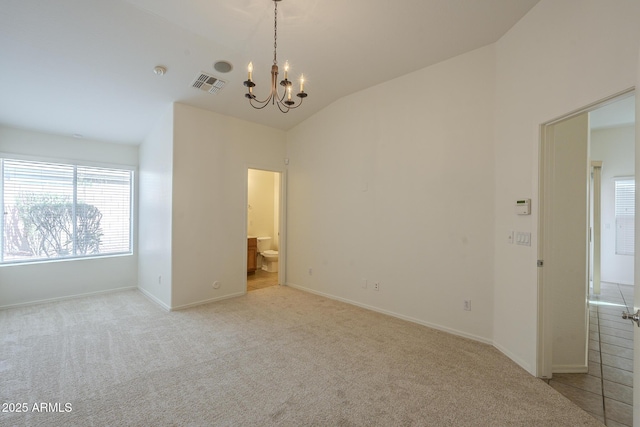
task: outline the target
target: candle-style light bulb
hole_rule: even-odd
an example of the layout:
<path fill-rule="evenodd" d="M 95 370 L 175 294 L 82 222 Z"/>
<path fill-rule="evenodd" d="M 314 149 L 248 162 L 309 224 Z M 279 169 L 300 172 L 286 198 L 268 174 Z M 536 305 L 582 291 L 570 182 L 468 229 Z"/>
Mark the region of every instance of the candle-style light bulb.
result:
<path fill-rule="evenodd" d="M 288 61 L 285 61 L 284 68 L 284 78 L 286 81 L 288 77 L 289 65 Z"/>
<path fill-rule="evenodd" d="M 289 86 L 287 86 L 288 98 L 289 102 L 291 100 L 292 92 L 292 88 L 289 84 Z"/>
<path fill-rule="evenodd" d="M 300 92 L 304 92 L 304 77 L 305 76 L 301 75 L 300 80 Z"/>
<path fill-rule="evenodd" d="M 250 81 L 252 80 L 252 76 L 253 66 L 251 61 L 248 66 L 248 80 Z"/>

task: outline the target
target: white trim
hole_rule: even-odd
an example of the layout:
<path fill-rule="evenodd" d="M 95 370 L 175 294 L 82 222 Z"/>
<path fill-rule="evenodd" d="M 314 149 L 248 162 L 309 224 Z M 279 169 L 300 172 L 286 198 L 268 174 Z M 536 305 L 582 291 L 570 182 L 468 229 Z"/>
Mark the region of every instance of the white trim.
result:
<path fill-rule="evenodd" d="M 545 169 L 548 165 L 549 157 L 550 131 L 553 125 L 618 101 L 634 95 L 636 87 L 630 87 L 612 95 L 561 116 L 555 118 L 539 125 L 538 162 L 538 235 L 537 260 L 544 260 L 545 254 L 549 252 L 545 248 L 545 223 L 548 219 L 548 209 L 545 205 L 545 194 L 549 194 L 549 187 L 545 193 Z M 535 376 L 543 378 L 550 378 L 553 370 L 552 361 L 551 311 L 549 308 L 551 301 L 547 287 L 544 280 L 544 266 L 537 269 L 537 304 L 536 367 Z"/>
<path fill-rule="evenodd" d="M 45 156 L 38 156 L 7 152 L 0 152 L 0 158 L 15 160 L 41 162 L 79 166 L 96 167 L 103 168 L 129 170 L 137 173 L 138 167 L 136 164 L 124 163 L 115 163 L 99 162 L 66 158 L 62 158 Z"/>
<path fill-rule="evenodd" d="M 552 371 L 555 375 L 555 373 L 588 373 L 589 370 L 587 365 L 555 365 L 552 367 Z"/>
<path fill-rule="evenodd" d="M 131 286 L 129 287 L 124 287 L 106 290 L 71 295 L 47 299 L 31 301 L 23 303 L 12 304 L 3 306 L 0 306 L 0 310 L 29 306 L 42 304 L 61 301 L 69 300 L 91 296 L 106 294 L 116 292 L 134 290 L 139 289 L 135 286 Z"/>
<path fill-rule="evenodd" d="M 137 169 L 128 167 L 114 167 L 92 166 L 82 163 L 74 163 L 70 164 L 62 163 L 55 163 L 42 160 L 28 160 L 11 157 L 2 157 L 0 154 L 0 208 L 4 208 L 4 203 L 5 181 L 4 172 L 7 161 L 18 163 L 22 162 L 34 164 L 49 165 L 59 165 L 73 169 L 72 207 L 74 220 L 72 225 L 73 229 L 73 252 L 71 256 L 45 258 L 4 260 L 4 226 L 0 226 L 0 245 L 3 247 L 0 250 L 0 266 L 13 265 L 22 265 L 25 263 L 56 262 L 62 260 L 72 260 L 84 258 L 98 258 L 106 256 L 130 255 L 134 255 L 134 232 L 137 236 L 136 206 L 135 202 L 137 195 L 136 181 Z M 129 245 L 128 251 L 116 252 L 110 252 L 98 254 L 80 255 L 77 254 L 77 225 L 75 219 L 76 211 L 78 200 L 77 195 L 79 183 L 78 182 L 78 168 L 97 170 L 101 169 L 119 172 L 126 172 L 129 176 L 129 237 L 128 241 Z M 4 224 L 4 214 L 1 222 Z"/>
<path fill-rule="evenodd" d="M 411 322 L 427 327 L 486 344 L 492 346 L 532 375 L 536 375 L 530 365 L 523 359 L 517 356 L 499 344 L 495 343 L 493 340 L 447 327 L 400 314 L 361 303 L 348 299 L 339 297 L 292 283 L 288 283 L 285 285 L 299 290 L 342 302 L 376 312 Z"/>
<path fill-rule="evenodd" d="M 80 261 L 87 260 L 96 260 L 108 258 L 133 256 L 136 255 L 132 252 L 126 252 L 124 253 L 119 253 L 99 255 L 80 256 L 74 257 L 55 258 L 51 259 L 50 258 L 24 261 L 20 261 L 0 263 L 0 269 L 4 268 L 8 268 L 18 266 L 32 265 L 53 263 L 66 262 Z"/>
<path fill-rule="evenodd" d="M 616 102 L 634 95 L 635 91 L 635 87 L 630 87 L 597 101 L 563 115 L 557 117 L 543 123 L 542 123 L 541 127 L 549 126 L 574 117 L 584 113 L 589 112 Z"/>
<path fill-rule="evenodd" d="M 148 291 L 140 287 L 137 287 L 137 289 L 141 294 L 147 298 L 152 302 L 156 304 L 161 308 L 168 312 L 172 311 L 171 310 L 171 307 L 167 305 Z"/>
<path fill-rule="evenodd" d="M 244 235 L 241 239 L 246 240 L 248 233 L 248 214 L 247 210 L 248 202 L 248 174 L 250 169 L 279 173 L 280 179 L 279 210 L 278 214 L 279 218 L 279 227 L 278 250 L 279 263 L 278 268 L 278 284 L 283 285 L 286 283 L 287 230 L 287 170 L 286 168 L 275 168 L 268 166 L 251 163 L 245 164 L 244 181 Z M 245 278 L 245 289 L 247 288 L 246 275 L 247 255 L 245 250 L 243 269 L 243 274 Z"/>
<path fill-rule="evenodd" d="M 551 315 L 548 289 L 544 285 L 544 272 L 543 267 L 537 267 L 537 322 L 536 345 L 536 367 L 535 376 L 543 378 L 551 378 L 552 374 L 551 362 L 552 358 L 552 330 Z M 549 216 L 547 205 L 544 200 L 545 194 L 548 194 L 550 187 L 546 179 L 545 170 L 551 162 L 551 153 L 548 148 L 550 137 L 551 123 L 539 125 L 538 170 L 538 235 L 537 260 L 544 260 L 546 241 L 546 225 Z"/>
<path fill-rule="evenodd" d="M 172 307 L 168 310 L 173 311 L 177 311 L 186 309 L 215 302 L 224 300 L 238 297 L 246 295 L 246 289 L 245 291 L 224 296 L 209 299 L 183 305 L 179 306 Z"/>
<path fill-rule="evenodd" d="M 516 355 L 505 347 L 498 343 L 494 342 L 492 344 L 495 348 L 517 364 L 532 375 L 536 376 L 536 374 L 533 370 L 531 365 L 524 359 Z"/>
<path fill-rule="evenodd" d="M 306 292 L 310 293 L 349 304 L 404 320 L 424 326 L 476 341 L 493 346 L 493 341 L 489 339 L 479 336 L 443 326 L 400 314 L 365 304 L 360 303 L 352 300 L 317 291 L 309 288 L 291 283 L 287 283 L 287 286 Z"/>

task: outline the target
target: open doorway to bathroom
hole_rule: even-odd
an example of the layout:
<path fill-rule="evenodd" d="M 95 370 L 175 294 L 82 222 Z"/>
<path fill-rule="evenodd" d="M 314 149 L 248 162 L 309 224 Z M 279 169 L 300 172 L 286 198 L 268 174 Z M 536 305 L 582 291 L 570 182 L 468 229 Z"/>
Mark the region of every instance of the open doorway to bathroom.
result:
<path fill-rule="evenodd" d="M 280 256 L 280 219 L 281 173 L 277 172 L 250 168 L 247 177 L 247 248 L 248 252 L 247 267 L 247 291 L 254 291 L 279 284 Z"/>

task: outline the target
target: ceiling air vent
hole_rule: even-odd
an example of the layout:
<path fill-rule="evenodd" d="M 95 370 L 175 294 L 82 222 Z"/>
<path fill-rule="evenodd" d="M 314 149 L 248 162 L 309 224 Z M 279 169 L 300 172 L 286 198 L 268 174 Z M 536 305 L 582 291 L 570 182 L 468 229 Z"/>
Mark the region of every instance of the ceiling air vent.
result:
<path fill-rule="evenodd" d="M 191 86 L 200 90 L 214 94 L 220 91 L 224 86 L 226 82 L 206 73 L 202 72 L 196 77 Z"/>

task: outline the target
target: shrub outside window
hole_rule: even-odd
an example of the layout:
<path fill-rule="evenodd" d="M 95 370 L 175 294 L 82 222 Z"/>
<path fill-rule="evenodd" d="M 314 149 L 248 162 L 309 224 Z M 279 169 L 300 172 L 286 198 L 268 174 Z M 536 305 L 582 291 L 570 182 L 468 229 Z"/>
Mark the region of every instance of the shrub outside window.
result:
<path fill-rule="evenodd" d="M 4 219 L 0 225 L 0 263 L 5 264 L 36 261 L 122 254 L 130 254 L 132 250 L 132 194 L 133 172 L 128 170 L 6 159 L 0 159 L 0 198 Z"/>

